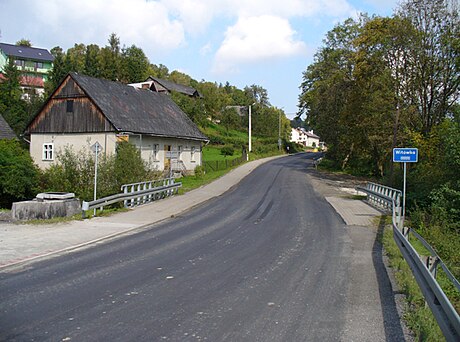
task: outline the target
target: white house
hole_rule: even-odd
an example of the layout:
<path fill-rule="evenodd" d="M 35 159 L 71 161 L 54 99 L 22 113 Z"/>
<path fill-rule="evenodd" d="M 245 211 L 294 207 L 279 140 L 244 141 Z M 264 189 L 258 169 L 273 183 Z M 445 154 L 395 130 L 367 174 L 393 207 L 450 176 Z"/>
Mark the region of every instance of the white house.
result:
<path fill-rule="evenodd" d="M 312 147 L 319 147 L 320 145 L 320 137 L 319 137 L 311 131 L 307 131 L 303 128 L 292 128 L 291 131 L 291 140 L 289 141 L 301 144 L 305 146 Z"/>
<path fill-rule="evenodd" d="M 26 134 L 30 134 L 30 153 L 35 162 L 43 169 L 56 162 L 56 153 L 71 145 L 74 151 L 89 150 L 97 141 L 102 147 L 102 154 L 115 154 L 117 142 L 128 141 L 139 148 L 142 158 L 150 164 L 152 168 L 160 171 L 169 170 L 185 172 L 193 171 L 202 161 L 201 155 L 202 145 L 209 140 L 171 99 L 167 94 L 136 88 L 116 82 L 69 73 L 50 97 L 26 129 Z"/>

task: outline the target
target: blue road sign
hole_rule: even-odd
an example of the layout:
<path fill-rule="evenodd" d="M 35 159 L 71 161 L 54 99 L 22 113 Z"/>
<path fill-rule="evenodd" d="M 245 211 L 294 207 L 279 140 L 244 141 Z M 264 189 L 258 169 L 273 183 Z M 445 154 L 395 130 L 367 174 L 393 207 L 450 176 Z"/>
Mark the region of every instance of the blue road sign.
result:
<path fill-rule="evenodd" d="M 394 148 L 393 151 L 393 162 L 416 163 L 418 160 L 418 149 L 416 148 Z"/>

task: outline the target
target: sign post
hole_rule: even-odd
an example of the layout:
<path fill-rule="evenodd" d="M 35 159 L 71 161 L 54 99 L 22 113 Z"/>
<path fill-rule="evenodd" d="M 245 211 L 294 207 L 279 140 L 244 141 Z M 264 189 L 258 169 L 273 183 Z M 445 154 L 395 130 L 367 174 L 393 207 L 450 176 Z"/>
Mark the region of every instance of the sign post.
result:
<path fill-rule="evenodd" d="M 95 153 L 95 166 L 94 185 L 94 200 L 98 199 L 97 198 L 97 183 L 98 163 L 98 153 L 102 151 L 102 147 L 97 141 L 91 146 L 91 150 Z M 96 216 L 96 208 L 94 208 L 94 212 L 93 215 Z"/>
<path fill-rule="evenodd" d="M 418 162 L 418 148 L 393 148 L 393 162 L 400 162 L 404 163 L 404 170 L 403 193 L 403 199 L 402 222 L 403 227 L 404 225 L 405 213 L 406 191 L 406 163 L 414 163 Z"/>
<path fill-rule="evenodd" d="M 171 181 L 172 175 L 172 161 L 175 160 L 177 161 L 178 159 L 178 151 L 167 151 L 166 154 L 166 158 L 170 160 L 170 174 L 169 176 L 170 180 L 168 181 Z"/>

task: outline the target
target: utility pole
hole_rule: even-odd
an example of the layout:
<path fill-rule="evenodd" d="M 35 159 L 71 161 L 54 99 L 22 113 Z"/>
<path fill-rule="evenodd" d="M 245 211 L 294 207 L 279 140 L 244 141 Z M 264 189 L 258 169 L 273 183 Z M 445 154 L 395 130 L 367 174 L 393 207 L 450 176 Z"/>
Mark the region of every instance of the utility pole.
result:
<path fill-rule="evenodd" d="M 279 111 L 279 127 L 278 142 L 279 151 L 281 151 L 281 111 Z"/>
<path fill-rule="evenodd" d="M 248 127 L 249 137 L 248 152 L 251 152 L 252 150 L 251 132 L 252 128 L 252 121 L 251 123 L 252 117 L 251 119 L 252 115 L 251 110 L 253 104 L 251 105 L 249 105 L 249 117 L 248 115 L 249 121 Z"/>

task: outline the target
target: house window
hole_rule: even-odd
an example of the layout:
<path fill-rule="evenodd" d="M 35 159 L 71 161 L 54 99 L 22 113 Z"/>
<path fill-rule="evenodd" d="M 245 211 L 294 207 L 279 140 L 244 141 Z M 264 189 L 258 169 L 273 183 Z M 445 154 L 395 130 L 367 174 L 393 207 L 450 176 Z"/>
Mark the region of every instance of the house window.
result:
<path fill-rule="evenodd" d="M 50 161 L 54 160 L 54 144 L 52 143 L 46 143 L 44 144 L 43 145 L 43 152 L 42 159 L 45 161 Z"/>
<path fill-rule="evenodd" d="M 18 59 L 14 61 L 14 63 L 16 66 L 23 67 L 25 66 L 25 60 L 19 59 Z"/>
<path fill-rule="evenodd" d="M 74 101 L 72 100 L 67 100 L 66 105 L 66 112 L 68 113 L 72 113 L 73 111 L 73 107 Z"/>
<path fill-rule="evenodd" d="M 178 160 L 182 160 L 181 155 L 182 157 L 182 150 L 183 150 L 181 145 L 179 145 L 178 148 L 178 154 L 177 156 Z"/>
<path fill-rule="evenodd" d="M 153 159 L 154 161 L 158 161 L 159 145 L 160 144 L 154 144 L 153 147 Z"/>
<path fill-rule="evenodd" d="M 197 147 L 193 146 L 191 148 L 191 162 L 195 162 L 195 156 L 196 148 Z"/>
<path fill-rule="evenodd" d="M 35 62 L 35 68 L 38 69 L 43 69 L 43 62 Z"/>

